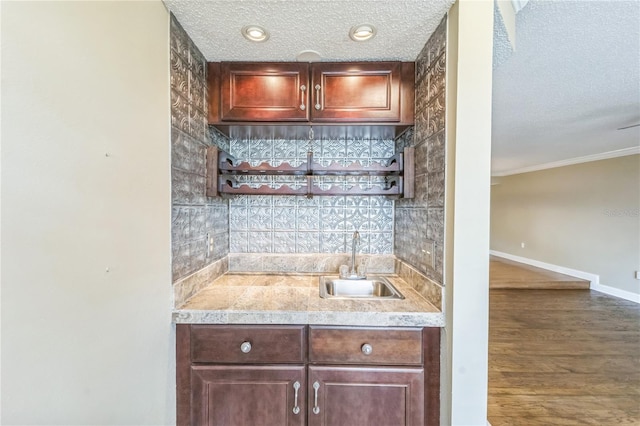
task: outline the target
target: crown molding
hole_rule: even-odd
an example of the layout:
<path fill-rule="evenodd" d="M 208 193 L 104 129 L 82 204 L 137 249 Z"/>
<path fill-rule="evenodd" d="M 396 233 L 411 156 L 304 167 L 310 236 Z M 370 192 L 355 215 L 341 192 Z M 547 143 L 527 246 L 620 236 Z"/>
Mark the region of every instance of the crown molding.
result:
<path fill-rule="evenodd" d="M 531 166 L 495 173 L 492 174 L 493 177 L 500 177 L 549 169 L 584 163 L 601 160 L 638 154 L 640 154 L 640 146 L 636 146 L 602 153 L 579 157 Z"/>

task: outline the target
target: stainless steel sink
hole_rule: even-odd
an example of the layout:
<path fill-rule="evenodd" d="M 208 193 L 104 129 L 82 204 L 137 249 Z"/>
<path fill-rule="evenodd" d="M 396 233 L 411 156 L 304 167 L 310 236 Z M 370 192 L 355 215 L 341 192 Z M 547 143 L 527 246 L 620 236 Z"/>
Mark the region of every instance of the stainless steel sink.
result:
<path fill-rule="evenodd" d="M 342 279 L 337 276 L 320 276 L 320 298 L 327 298 L 352 299 L 372 299 L 376 300 L 397 299 L 404 299 L 404 297 L 385 277 L 378 277 L 371 279 Z"/>

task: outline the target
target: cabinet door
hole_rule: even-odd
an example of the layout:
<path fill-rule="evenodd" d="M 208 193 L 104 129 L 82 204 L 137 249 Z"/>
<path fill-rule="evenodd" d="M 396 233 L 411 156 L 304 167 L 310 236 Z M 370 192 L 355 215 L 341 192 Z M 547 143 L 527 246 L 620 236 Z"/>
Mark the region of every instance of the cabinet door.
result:
<path fill-rule="evenodd" d="M 317 122 L 329 121 L 334 122 L 400 122 L 400 102 L 401 62 L 371 62 L 369 63 L 317 63 L 311 65 L 311 92 L 312 98 L 311 111 L 312 121 Z"/>
<path fill-rule="evenodd" d="M 299 63 L 221 63 L 221 121 L 277 121 L 281 120 L 292 121 L 306 121 L 308 117 L 308 65 Z"/>
<path fill-rule="evenodd" d="M 224 426 L 243 426 L 304 425 L 306 413 L 306 386 L 304 366 L 209 366 L 191 366 L 192 386 L 192 405 L 191 424 L 201 426 L 207 425 Z"/>
<path fill-rule="evenodd" d="M 424 370 L 420 368 L 380 368 L 330 367 L 310 366 L 308 386 L 309 426 L 342 425 L 348 426 L 391 425 L 398 426 L 403 425 L 420 426 L 424 425 Z"/>

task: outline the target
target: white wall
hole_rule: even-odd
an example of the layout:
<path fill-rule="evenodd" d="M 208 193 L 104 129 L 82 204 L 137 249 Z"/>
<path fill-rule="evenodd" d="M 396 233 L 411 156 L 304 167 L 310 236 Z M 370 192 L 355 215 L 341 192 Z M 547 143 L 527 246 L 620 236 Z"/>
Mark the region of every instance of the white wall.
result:
<path fill-rule="evenodd" d="M 445 201 L 445 296 L 444 307 L 446 322 L 443 338 L 444 359 L 443 366 L 442 425 L 474 426 L 486 424 L 487 415 L 488 353 L 488 291 L 491 125 L 493 20 L 493 0 L 473 1 L 462 0 L 455 3 L 449 14 L 447 47 L 446 150 L 447 167 Z"/>
<path fill-rule="evenodd" d="M 640 270 L 640 154 L 509 176 L 500 178 L 497 185 L 492 186 L 491 203 L 491 246 L 492 250 L 593 274 L 599 275 L 601 284 L 636 295 L 640 294 L 640 282 L 634 278 L 634 271 Z"/>
<path fill-rule="evenodd" d="M 2 296 L 2 424 L 122 425 L 167 424 L 175 422 L 173 333 L 170 320 L 171 296 L 170 245 L 170 170 L 168 14 L 161 1 L 147 2 L 2 2 L 2 155 L 1 162 Z"/>

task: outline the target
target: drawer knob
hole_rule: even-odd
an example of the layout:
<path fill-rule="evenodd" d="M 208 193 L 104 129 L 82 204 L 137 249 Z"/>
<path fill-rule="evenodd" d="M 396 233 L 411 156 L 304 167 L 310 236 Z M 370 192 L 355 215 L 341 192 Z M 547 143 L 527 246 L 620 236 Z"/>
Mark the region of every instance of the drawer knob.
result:
<path fill-rule="evenodd" d="M 367 343 L 366 343 L 362 345 L 361 350 L 364 355 L 369 355 L 372 353 L 373 349 L 371 345 Z"/>
<path fill-rule="evenodd" d="M 248 353 L 251 351 L 252 347 L 251 343 L 247 341 L 246 341 L 241 344 L 240 348 L 243 353 Z"/>

